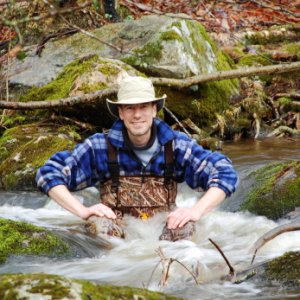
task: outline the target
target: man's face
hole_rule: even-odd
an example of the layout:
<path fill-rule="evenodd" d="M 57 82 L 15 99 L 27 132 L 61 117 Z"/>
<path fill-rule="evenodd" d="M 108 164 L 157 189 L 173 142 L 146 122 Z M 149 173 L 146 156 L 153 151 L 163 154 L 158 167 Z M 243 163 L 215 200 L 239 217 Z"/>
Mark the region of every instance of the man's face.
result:
<path fill-rule="evenodd" d="M 127 129 L 129 138 L 134 142 L 134 138 L 141 137 L 150 138 L 151 134 L 151 128 L 154 116 L 155 118 L 157 111 L 156 103 L 151 102 L 139 104 L 129 105 L 119 105 L 119 116 L 121 120 L 123 120 L 124 124 Z"/>

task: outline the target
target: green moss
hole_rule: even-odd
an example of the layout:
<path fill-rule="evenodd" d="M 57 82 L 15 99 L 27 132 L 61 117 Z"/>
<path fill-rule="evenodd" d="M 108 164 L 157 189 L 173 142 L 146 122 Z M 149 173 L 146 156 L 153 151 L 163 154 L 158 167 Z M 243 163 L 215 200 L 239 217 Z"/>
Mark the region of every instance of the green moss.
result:
<path fill-rule="evenodd" d="M 183 42 L 183 38 L 174 30 L 171 30 L 161 33 L 160 38 L 162 40 L 168 41 L 171 40 L 176 40 L 180 42 Z"/>
<path fill-rule="evenodd" d="M 68 97 L 72 86 L 77 77 L 81 75 L 86 72 L 91 70 L 94 63 L 98 60 L 98 56 L 91 56 L 81 59 L 79 59 L 71 63 L 64 67 L 63 71 L 59 74 L 57 78 L 44 86 L 40 88 L 34 87 L 26 94 L 20 97 L 20 101 L 25 102 L 32 101 L 36 101 L 51 100 L 60 99 Z"/>
<path fill-rule="evenodd" d="M 278 104 L 281 105 L 286 105 L 290 104 L 292 100 L 290 99 L 292 98 L 285 97 L 281 97 L 277 99 Z"/>
<path fill-rule="evenodd" d="M 283 50 L 284 50 L 290 53 L 291 54 L 296 56 L 299 61 L 300 59 L 300 44 L 298 43 L 291 43 L 287 44 L 283 46 Z"/>
<path fill-rule="evenodd" d="M 48 135 L 31 139 L 27 142 L 25 142 L 14 149 L 10 154 L 0 165 L 0 187 L 4 189 L 26 189 L 31 188 L 36 185 L 34 180 L 37 169 L 44 164 L 47 159 L 56 152 L 71 149 L 75 146 L 75 141 L 67 139 L 60 136 Z"/>
<path fill-rule="evenodd" d="M 271 65 L 272 63 L 269 57 L 261 55 L 253 54 L 247 54 L 240 58 L 240 59 L 238 63 L 239 66 L 264 66 Z"/>
<path fill-rule="evenodd" d="M 266 271 L 266 278 L 269 280 L 276 281 L 287 286 L 300 287 L 300 251 L 296 252 L 287 252 L 282 256 L 273 260 L 267 264 Z"/>
<path fill-rule="evenodd" d="M 287 213 L 294 210 L 296 206 L 300 206 L 300 200 L 299 196 L 300 190 L 300 162 L 291 162 L 287 163 L 277 163 L 268 165 L 251 174 L 254 179 L 253 189 L 247 195 L 246 200 L 241 207 L 244 210 L 248 210 L 253 213 L 265 216 L 271 219 L 277 219 L 283 216 Z"/>
<path fill-rule="evenodd" d="M 133 50 L 131 55 L 123 57 L 122 60 L 130 65 L 138 68 L 139 69 L 143 69 L 147 68 L 148 65 L 153 63 L 153 61 L 157 60 L 157 61 L 161 59 L 162 53 L 162 46 L 160 42 L 158 41 L 154 41 L 156 42 L 149 42 L 142 47 L 138 48 L 136 48 Z"/>
<path fill-rule="evenodd" d="M 23 222 L 11 221 L 13 220 L 0 219 L 0 262 L 2 263 L 11 255 L 24 255 L 28 254 L 33 255 L 61 255 L 67 252 L 69 249 L 68 245 L 62 241 L 57 237 L 51 233 L 46 230 L 36 226 Z"/>
<path fill-rule="evenodd" d="M 159 292 L 154 292 L 144 289 L 134 288 L 130 287 L 104 286 L 95 285 L 89 282 L 78 281 L 83 285 L 83 300 L 88 300 L 91 298 L 94 300 L 104 300 L 108 299 L 112 300 L 127 299 L 134 299 L 157 300 L 168 300 L 183 299 L 179 298 L 173 296 L 164 294 Z"/>
<path fill-rule="evenodd" d="M 157 292 L 153 292 L 148 290 L 123 286 L 106 286 L 96 285 L 87 281 L 81 280 L 71 280 L 61 276 L 44 274 L 5 274 L 0 276 L 0 298 L 3 300 L 16 300 L 14 299 L 25 300 L 35 297 L 48 297 L 54 300 L 71 299 L 77 299 L 76 296 L 81 298 L 83 300 L 108 300 L 130 300 L 134 299 L 157 300 L 171 300 L 182 299 L 177 297 Z M 24 290 L 28 296 L 22 299 L 20 295 L 24 295 Z"/>

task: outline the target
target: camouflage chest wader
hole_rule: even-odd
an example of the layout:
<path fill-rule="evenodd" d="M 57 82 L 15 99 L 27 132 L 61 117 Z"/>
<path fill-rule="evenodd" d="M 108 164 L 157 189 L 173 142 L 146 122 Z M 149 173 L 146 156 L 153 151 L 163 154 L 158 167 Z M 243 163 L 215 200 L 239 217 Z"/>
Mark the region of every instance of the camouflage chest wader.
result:
<path fill-rule="evenodd" d="M 117 221 L 111 220 L 110 228 L 106 234 L 124 237 L 124 232 L 119 228 L 120 221 L 125 213 L 138 218 L 145 219 L 151 217 L 156 213 L 162 211 L 170 211 L 175 205 L 175 200 L 177 192 L 177 184 L 173 178 L 173 172 L 174 168 L 173 159 L 173 150 L 172 141 L 168 142 L 165 147 L 165 169 L 164 176 L 120 176 L 119 165 L 117 159 L 117 152 L 107 138 L 109 169 L 111 175 L 111 179 L 105 182 L 100 184 L 100 190 L 101 202 L 112 209 L 117 216 Z M 165 226 L 160 239 L 172 240 L 174 241 L 184 238 L 188 238 L 194 233 L 194 223 L 190 222 L 181 229 L 170 230 Z M 108 220 L 104 217 L 105 228 Z"/>

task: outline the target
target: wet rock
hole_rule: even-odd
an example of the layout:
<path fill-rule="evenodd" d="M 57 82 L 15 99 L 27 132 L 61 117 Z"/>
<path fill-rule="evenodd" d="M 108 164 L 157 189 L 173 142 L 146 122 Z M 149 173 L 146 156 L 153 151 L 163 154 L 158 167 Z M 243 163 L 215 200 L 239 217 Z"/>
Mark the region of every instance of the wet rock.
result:
<path fill-rule="evenodd" d="M 0 140 L 0 189 L 9 190 L 36 190 L 35 175 L 38 168 L 53 154 L 58 151 L 72 149 L 75 145 L 75 141 L 68 131 L 68 128 L 62 127 L 58 130 L 63 134 L 59 134 L 57 129 L 54 127 L 50 127 L 39 126 L 35 123 L 15 127 L 6 130 Z"/>
<path fill-rule="evenodd" d="M 35 273 L 37 274 L 12 274 L 0 275 L 0 299 L 20 299 L 24 300 L 39 299 L 52 299 L 61 300 L 70 299 L 74 300 L 89 299 L 109 299 L 113 300 L 122 299 L 126 300 L 137 299 L 146 299 L 169 300 L 182 299 L 176 297 L 157 292 L 154 292 L 143 289 L 129 287 L 107 286 L 97 285 L 87 281 L 71 279 L 61 276 L 55 275 L 41 274 Z"/>
<path fill-rule="evenodd" d="M 1 239 L 0 252 L 0 263 L 5 262 L 7 258 L 11 255 L 62 255 L 68 252 L 69 248 L 68 245 L 50 232 L 44 229 L 24 222 L 20 222 L 4 219 L 0 219 L 0 235 Z M 0 297 L 2 299 L 6 298 Z"/>
<path fill-rule="evenodd" d="M 296 161 L 295 162 L 273 163 L 266 166 L 251 174 L 253 178 L 253 185 L 241 207 L 244 210 L 248 210 L 253 213 L 258 215 L 262 215 L 275 220 L 282 217 L 293 210 L 300 205 L 300 200 L 299 196 L 300 192 L 300 162 Z"/>

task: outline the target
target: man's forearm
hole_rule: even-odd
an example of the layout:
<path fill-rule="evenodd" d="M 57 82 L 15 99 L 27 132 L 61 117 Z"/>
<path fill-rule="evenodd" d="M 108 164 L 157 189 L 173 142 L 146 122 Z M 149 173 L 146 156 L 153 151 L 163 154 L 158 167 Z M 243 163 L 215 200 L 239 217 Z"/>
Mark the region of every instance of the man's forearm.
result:
<path fill-rule="evenodd" d="M 219 205 L 226 197 L 226 196 L 225 192 L 221 189 L 217 187 L 211 187 L 198 201 L 193 207 L 193 208 L 196 212 L 197 216 L 197 219 L 200 219 L 201 217 L 209 212 Z"/>
<path fill-rule="evenodd" d="M 50 197 L 54 200 L 61 206 L 77 216 L 84 219 L 88 216 L 88 208 L 81 204 L 79 200 L 70 193 L 66 186 L 62 185 L 58 185 L 51 188 L 48 193 Z"/>
<path fill-rule="evenodd" d="M 61 206 L 82 219 L 86 219 L 93 215 L 101 217 L 105 217 L 110 218 L 115 220 L 116 216 L 112 209 L 100 203 L 87 207 L 80 203 L 80 201 L 70 193 L 66 186 L 62 185 L 58 185 L 51 188 L 48 193 L 51 198 L 57 202 Z"/>

